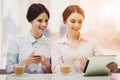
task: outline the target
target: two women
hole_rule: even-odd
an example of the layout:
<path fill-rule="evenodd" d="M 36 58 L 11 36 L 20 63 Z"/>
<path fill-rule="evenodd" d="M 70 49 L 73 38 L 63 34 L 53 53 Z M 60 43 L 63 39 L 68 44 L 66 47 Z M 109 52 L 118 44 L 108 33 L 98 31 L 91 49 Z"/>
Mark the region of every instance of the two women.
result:
<path fill-rule="evenodd" d="M 60 72 L 60 65 L 63 63 L 69 62 L 73 64 L 73 71 L 79 73 L 77 72 L 82 73 L 87 60 L 88 56 L 100 55 L 102 54 L 100 50 L 99 46 L 96 40 L 90 38 L 81 34 L 80 31 L 81 27 L 82 29 L 82 24 L 85 17 L 84 11 L 78 6 L 76 5 L 71 5 L 66 8 L 63 13 L 63 21 L 66 26 L 67 30 L 67 31 L 64 37 L 53 44 L 52 49 L 51 51 L 51 44 L 52 42 L 50 40 L 43 36 L 43 34 L 47 27 L 49 18 L 50 17 L 49 12 L 45 6 L 41 4 L 32 4 L 29 8 L 26 16 L 29 23 L 31 24 L 32 28 L 28 34 L 15 38 L 14 40 L 10 42 L 7 53 L 8 53 L 7 58 L 7 64 L 6 69 L 8 73 L 12 73 L 14 64 L 17 64 L 24 63 L 26 68 L 25 67 L 25 72 L 32 73 L 47 73 L 51 72 L 50 56 L 52 59 L 52 72 L 55 73 Z M 43 55 L 38 57 L 34 56 L 36 48 L 42 51 Z M 115 70 L 117 66 L 115 64 L 115 68 L 111 67 L 111 69 Z M 49 53 L 52 52 L 52 54 Z"/>

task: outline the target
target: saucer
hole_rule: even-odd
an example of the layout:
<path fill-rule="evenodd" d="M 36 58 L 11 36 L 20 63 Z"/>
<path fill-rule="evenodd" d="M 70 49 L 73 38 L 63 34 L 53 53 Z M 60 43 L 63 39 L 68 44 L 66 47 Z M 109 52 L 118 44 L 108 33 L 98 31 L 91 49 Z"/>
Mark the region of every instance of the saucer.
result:
<path fill-rule="evenodd" d="M 30 75 L 28 73 L 24 73 L 24 74 L 17 75 L 14 73 L 15 74 L 10 74 L 15 77 L 27 76 Z"/>

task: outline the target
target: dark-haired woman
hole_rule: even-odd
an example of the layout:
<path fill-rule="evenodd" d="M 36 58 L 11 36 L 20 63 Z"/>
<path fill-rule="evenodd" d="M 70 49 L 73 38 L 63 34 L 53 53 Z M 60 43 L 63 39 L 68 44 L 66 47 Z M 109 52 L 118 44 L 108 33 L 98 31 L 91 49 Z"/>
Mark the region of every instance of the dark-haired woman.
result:
<path fill-rule="evenodd" d="M 50 57 L 50 52 L 51 42 L 52 44 L 51 40 L 50 40 L 43 35 L 43 34 L 45 31 L 47 27 L 50 16 L 48 9 L 42 4 L 38 3 L 33 3 L 28 9 L 26 17 L 28 21 L 31 25 L 32 27 L 29 33 L 25 34 L 26 35 L 21 35 L 17 37 L 9 43 L 8 49 L 7 52 L 7 59 L 6 72 L 8 73 L 12 73 L 14 72 L 13 67 L 16 64 L 25 64 L 25 72 L 28 73 L 49 73 L 51 72 Z M 38 57 L 34 56 L 35 52 L 35 50 L 36 50 L 39 49 L 41 50 L 43 55 Z"/>

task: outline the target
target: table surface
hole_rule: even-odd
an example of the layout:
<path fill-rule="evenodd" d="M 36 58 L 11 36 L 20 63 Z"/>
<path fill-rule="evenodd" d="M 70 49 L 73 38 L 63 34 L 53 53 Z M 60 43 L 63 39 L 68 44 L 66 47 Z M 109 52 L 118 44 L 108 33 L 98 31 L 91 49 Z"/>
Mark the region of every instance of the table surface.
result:
<path fill-rule="evenodd" d="M 115 73 L 110 76 L 83 76 L 80 74 L 30 74 L 24 73 L 26 74 L 19 76 L 14 75 L 16 74 L 11 74 L 7 75 L 9 74 L 5 75 L 4 73 L 4 75 L 0 75 L 0 80 L 120 80 L 120 74 L 119 73 Z"/>

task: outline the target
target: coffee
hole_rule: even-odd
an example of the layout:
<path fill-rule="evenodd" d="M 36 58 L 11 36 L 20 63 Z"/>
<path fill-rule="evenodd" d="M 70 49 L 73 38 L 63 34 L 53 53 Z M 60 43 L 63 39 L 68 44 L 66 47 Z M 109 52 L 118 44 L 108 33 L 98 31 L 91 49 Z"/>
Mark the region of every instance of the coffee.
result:
<path fill-rule="evenodd" d="M 25 68 L 24 64 L 16 64 L 18 65 L 14 65 L 14 71 L 16 75 L 20 75 L 24 73 Z"/>
<path fill-rule="evenodd" d="M 66 74 L 70 72 L 71 67 L 68 65 L 62 65 L 60 69 L 62 73 Z"/>

